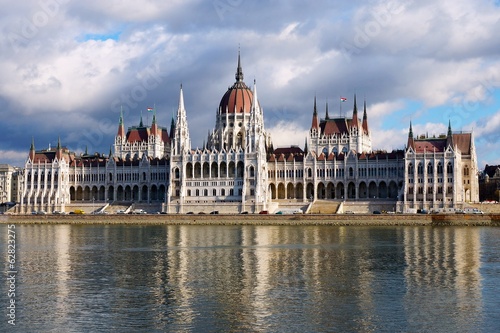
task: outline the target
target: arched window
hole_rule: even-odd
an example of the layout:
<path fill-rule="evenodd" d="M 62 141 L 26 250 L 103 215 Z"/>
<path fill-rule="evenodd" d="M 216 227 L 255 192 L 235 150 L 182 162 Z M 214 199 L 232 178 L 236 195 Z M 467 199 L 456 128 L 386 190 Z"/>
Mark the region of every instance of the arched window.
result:
<path fill-rule="evenodd" d="M 423 165 L 424 164 L 420 163 L 418 165 L 418 171 L 417 169 L 418 174 L 423 174 Z"/>
<path fill-rule="evenodd" d="M 433 175 L 433 168 L 432 163 L 429 162 L 427 168 L 427 174 L 431 175 L 432 173 Z"/>
<path fill-rule="evenodd" d="M 414 173 L 414 167 L 412 163 L 409 163 L 408 168 L 408 174 L 411 175 Z"/>
<path fill-rule="evenodd" d="M 437 173 L 439 174 L 443 174 L 443 167 L 440 161 L 437 166 Z"/>
<path fill-rule="evenodd" d="M 453 167 L 451 163 L 452 162 L 448 162 L 447 167 L 447 174 L 453 174 Z"/>

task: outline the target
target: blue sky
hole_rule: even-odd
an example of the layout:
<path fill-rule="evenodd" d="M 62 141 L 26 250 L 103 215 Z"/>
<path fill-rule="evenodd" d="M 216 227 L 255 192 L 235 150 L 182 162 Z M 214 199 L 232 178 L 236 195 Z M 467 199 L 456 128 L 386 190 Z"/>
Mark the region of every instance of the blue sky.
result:
<path fill-rule="evenodd" d="M 250 86 L 256 80 L 267 128 L 276 146 L 302 145 L 311 122 L 313 102 L 316 95 L 320 112 L 328 101 L 330 115 L 339 115 L 339 96 L 346 96 L 348 101 L 342 104 L 342 113 L 352 111 L 353 94 L 357 95 L 359 106 L 366 99 L 374 149 L 403 149 L 411 120 L 415 134 L 439 135 L 446 132 L 449 120 L 454 131 L 474 131 L 480 170 L 487 164 L 500 164 L 500 59 L 500 9 L 498 0 L 416 1 L 412 0 L 324 1 L 273 0 L 261 1 L 237 0 L 108 1 L 28 0 L 16 3 L 0 0 L 3 10 L 0 20 L 0 115 L 3 123 L 0 138 L 0 162 L 23 166 L 33 137 L 37 150 L 55 145 L 58 139 L 72 150 L 108 153 L 116 134 L 120 110 L 123 106 L 126 126 L 137 125 L 142 111 L 147 122 L 146 108 L 156 104 L 158 121 L 167 128 L 177 107 L 179 86 L 183 84 L 189 126 L 193 147 L 200 146 L 215 123 L 215 111 L 228 86 L 233 84 L 239 47 L 246 84 Z"/>

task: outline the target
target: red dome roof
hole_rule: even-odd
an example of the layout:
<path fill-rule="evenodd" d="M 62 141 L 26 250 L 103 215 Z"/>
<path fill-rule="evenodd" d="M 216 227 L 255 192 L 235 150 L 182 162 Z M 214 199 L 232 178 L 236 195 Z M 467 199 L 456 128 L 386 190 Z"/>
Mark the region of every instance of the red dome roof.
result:
<path fill-rule="evenodd" d="M 222 114 L 226 113 L 250 113 L 253 97 L 253 93 L 251 89 L 247 87 L 243 80 L 243 74 L 240 62 L 240 57 L 238 54 L 238 65 L 235 77 L 236 81 L 233 86 L 229 88 L 222 98 L 219 105 L 219 109 Z"/>

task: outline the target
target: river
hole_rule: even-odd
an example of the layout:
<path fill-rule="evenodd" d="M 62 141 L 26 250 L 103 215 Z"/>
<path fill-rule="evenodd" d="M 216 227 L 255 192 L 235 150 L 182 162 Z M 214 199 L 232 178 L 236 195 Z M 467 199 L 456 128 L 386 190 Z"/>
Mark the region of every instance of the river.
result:
<path fill-rule="evenodd" d="M 3 223 L 0 228 L 4 273 L 14 271 L 15 279 L 0 285 L 1 332 L 346 332 L 495 332 L 500 326 L 500 227 L 459 227 L 399 226 L 395 227 L 317 226 L 250 226 L 58 225 L 16 225 L 10 229 L 15 235 L 15 261 L 12 268 L 8 260 L 9 226 Z M 15 321 L 9 323 L 10 300 L 15 300 Z"/>

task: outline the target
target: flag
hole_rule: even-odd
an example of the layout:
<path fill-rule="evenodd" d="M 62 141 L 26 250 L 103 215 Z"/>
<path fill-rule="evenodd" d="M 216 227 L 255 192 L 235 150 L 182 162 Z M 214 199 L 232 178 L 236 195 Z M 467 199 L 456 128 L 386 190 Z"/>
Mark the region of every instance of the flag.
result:
<path fill-rule="evenodd" d="M 154 109 L 152 107 L 148 107 L 147 110 L 148 112 L 152 112 Z"/>
<path fill-rule="evenodd" d="M 346 102 L 347 100 L 348 99 L 344 97 L 340 97 L 340 101 L 342 102 Z"/>

